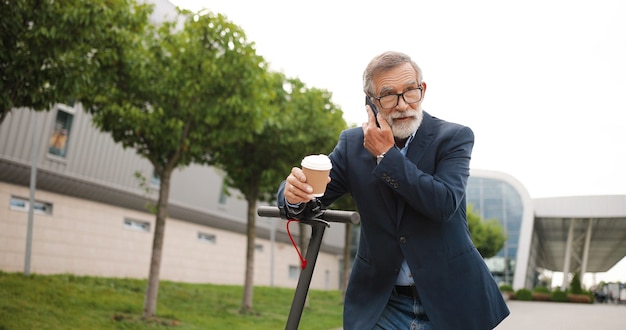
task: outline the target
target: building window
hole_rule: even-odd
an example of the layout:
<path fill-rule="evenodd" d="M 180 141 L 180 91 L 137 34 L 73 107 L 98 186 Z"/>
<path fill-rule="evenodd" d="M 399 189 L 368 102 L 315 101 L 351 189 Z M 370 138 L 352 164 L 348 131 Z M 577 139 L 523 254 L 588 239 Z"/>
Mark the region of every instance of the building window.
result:
<path fill-rule="evenodd" d="M 11 196 L 10 203 L 10 209 L 13 210 L 22 211 L 26 212 L 29 211 L 30 204 L 29 199 L 19 197 Z M 52 203 L 45 202 L 41 201 L 35 201 L 34 203 L 33 212 L 36 214 L 48 215 L 52 215 L 53 206 Z"/>
<path fill-rule="evenodd" d="M 198 232 L 197 236 L 198 240 L 209 243 L 214 244 L 216 244 L 216 235 L 212 234 L 202 233 L 203 232 Z"/>
<path fill-rule="evenodd" d="M 49 154 L 65 158 L 66 156 L 73 118 L 73 114 L 67 111 L 64 111 L 60 105 L 57 109 L 57 114 L 53 130 L 49 140 L 49 147 L 48 152 Z"/>
<path fill-rule="evenodd" d="M 225 206 L 227 202 L 228 194 L 227 188 L 224 181 L 226 180 L 224 179 L 223 179 L 220 190 L 220 193 L 218 201 L 219 205 L 224 206 Z"/>
<path fill-rule="evenodd" d="M 156 170 L 153 169 L 152 176 L 150 180 L 150 184 L 154 187 L 160 187 L 161 181 L 160 177 L 156 171 Z"/>
<path fill-rule="evenodd" d="M 128 219 L 124 219 L 124 228 L 134 230 L 146 232 L 150 232 L 150 223 L 146 221 L 143 221 L 131 219 L 126 218 Z"/>
<path fill-rule="evenodd" d="M 297 279 L 299 278 L 300 268 L 299 266 L 291 265 L 289 265 L 289 279 Z"/>

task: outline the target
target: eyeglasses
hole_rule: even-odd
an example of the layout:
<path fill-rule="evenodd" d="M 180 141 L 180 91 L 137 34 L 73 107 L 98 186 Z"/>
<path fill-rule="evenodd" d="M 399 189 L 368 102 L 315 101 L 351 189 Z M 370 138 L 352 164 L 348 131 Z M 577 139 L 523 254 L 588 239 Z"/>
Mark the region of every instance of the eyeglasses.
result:
<path fill-rule="evenodd" d="M 390 109 L 396 107 L 398 104 L 401 96 L 406 104 L 411 104 L 419 102 L 422 98 L 422 91 L 423 87 L 421 86 L 415 89 L 411 89 L 399 94 L 391 94 L 380 97 L 373 97 L 378 101 L 383 109 Z"/>

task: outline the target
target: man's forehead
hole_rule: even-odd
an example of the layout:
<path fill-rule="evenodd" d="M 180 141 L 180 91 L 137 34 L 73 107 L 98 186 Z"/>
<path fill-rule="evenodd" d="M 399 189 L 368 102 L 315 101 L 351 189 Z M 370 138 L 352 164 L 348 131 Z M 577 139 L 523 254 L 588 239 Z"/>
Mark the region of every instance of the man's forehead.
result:
<path fill-rule="evenodd" d="M 419 81 L 415 69 L 408 63 L 404 63 L 388 70 L 382 71 L 375 75 L 372 79 L 376 90 L 383 91 L 400 87 L 404 88 L 404 87 L 418 84 Z"/>
<path fill-rule="evenodd" d="M 381 82 L 381 86 L 379 87 L 375 85 L 376 88 L 380 94 L 391 91 L 396 91 L 396 90 L 414 86 L 418 85 L 418 81 L 414 76 L 413 78 L 409 78 L 404 80 L 398 80 L 392 83 L 390 82 Z"/>

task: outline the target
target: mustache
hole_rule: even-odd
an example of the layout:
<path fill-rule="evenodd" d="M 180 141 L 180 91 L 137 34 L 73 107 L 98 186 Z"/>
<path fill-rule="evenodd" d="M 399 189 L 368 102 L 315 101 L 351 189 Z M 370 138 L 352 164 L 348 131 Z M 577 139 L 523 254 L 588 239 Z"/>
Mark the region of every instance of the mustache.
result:
<path fill-rule="evenodd" d="M 417 117 L 419 113 L 419 111 L 417 110 L 408 110 L 401 113 L 394 113 L 390 114 L 389 118 L 392 119 L 402 118 L 411 117 Z"/>

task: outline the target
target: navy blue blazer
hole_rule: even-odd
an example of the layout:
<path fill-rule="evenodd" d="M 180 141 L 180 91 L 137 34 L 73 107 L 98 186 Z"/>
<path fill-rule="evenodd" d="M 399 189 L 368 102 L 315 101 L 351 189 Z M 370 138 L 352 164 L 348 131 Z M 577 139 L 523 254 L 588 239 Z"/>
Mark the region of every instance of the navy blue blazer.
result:
<path fill-rule="evenodd" d="M 491 274 L 471 240 L 466 219 L 466 187 L 474 136 L 470 128 L 438 119 L 425 112 L 423 121 L 408 149 L 406 158 L 397 147 L 389 150 L 378 166 L 375 159 L 363 146 L 363 128 L 349 129 L 341 133 L 338 143 L 330 156 L 332 162 L 331 179 L 321 203 L 328 205 L 345 193 L 351 193 L 361 216 L 361 230 L 359 246 L 350 277 L 344 304 L 344 330 L 371 329 L 379 318 L 393 290 L 402 262 L 406 258 L 423 305 L 434 329 L 471 330 L 492 329 L 508 315 L 509 311 Z M 284 181 L 278 192 L 279 206 L 284 208 Z"/>

